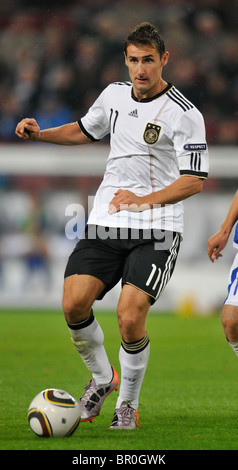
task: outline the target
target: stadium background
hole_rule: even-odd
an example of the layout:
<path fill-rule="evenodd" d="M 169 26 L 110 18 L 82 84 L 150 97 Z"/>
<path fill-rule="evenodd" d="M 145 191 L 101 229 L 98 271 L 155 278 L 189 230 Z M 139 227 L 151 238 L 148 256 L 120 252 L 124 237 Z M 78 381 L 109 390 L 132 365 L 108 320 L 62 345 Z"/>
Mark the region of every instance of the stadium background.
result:
<path fill-rule="evenodd" d="M 71 217 L 64 215 L 70 204 L 82 204 L 87 211 L 88 195 L 93 195 L 102 177 L 109 145 L 107 139 L 90 147 L 68 148 L 20 142 L 14 134 L 16 123 L 22 118 L 28 116 L 35 117 L 43 129 L 79 119 L 105 86 L 110 82 L 128 79 L 122 52 L 124 40 L 130 28 L 141 21 L 148 20 L 159 26 L 170 54 L 169 64 L 164 70 L 164 78 L 173 83 L 197 106 L 204 115 L 211 158 L 210 176 L 202 194 L 185 201 L 185 226 L 184 239 L 174 276 L 155 309 L 204 314 L 220 309 L 225 296 L 230 265 L 234 255 L 231 238 L 222 259 L 213 266 L 207 258 L 207 238 L 219 228 L 237 188 L 237 158 L 238 124 L 237 116 L 238 94 L 238 35 L 237 31 L 238 5 L 236 1 L 211 0 L 117 1 L 100 0 L 74 1 L 34 1 L 34 7 L 25 1 L 10 0 L 0 4 L 0 225 L 0 306 L 60 307 L 65 263 L 76 241 L 67 239 L 64 228 Z M 118 285 L 99 306 L 114 309 L 119 289 Z"/>

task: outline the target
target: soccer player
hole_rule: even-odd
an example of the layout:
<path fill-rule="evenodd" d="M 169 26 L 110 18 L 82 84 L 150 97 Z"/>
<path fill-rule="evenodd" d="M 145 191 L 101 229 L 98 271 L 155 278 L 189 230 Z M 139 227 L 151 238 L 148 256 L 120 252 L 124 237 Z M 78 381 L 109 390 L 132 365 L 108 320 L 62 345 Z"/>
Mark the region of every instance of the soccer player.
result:
<path fill-rule="evenodd" d="M 230 270 L 228 285 L 228 292 L 222 311 L 221 320 L 226 338 L 228 342 L 233 349 L 236 355 L 238 356 L 238 253 L 236 253 L 232 266 Z M 208 239 L 208 256 L 212 262 L 222 256 L 221 252 L 227 244 L 231 231 L 238 219 L 238 190 L 233 199 L 227 214 L 221 226 L 220 230 Z M 233 244 L 236 249 L 238 249 L 238 223 L 236 226 Z"/>
<path fill-rule="evenodd" d="M 98 416 L 104 400 L 113 390 L 118 388 L 119 380 L 117 373 L 111 364 L 105 350 L 103 333 L 93 313 L 92 306 L 95 299 L 100 299 L 121 280 L 122 287 L 117 309 L 118 324 L 122 338 L 119 353 L 121 372 L 120 390 L 110 429 L 135 429 L 138 424 L 138 405 L 140 392 L 149 357 L 150 343 L 146 328 L 146 318 L 150 307 L 159 297 L 173 273 L 183 232 L 183 200 L 201 191 L 208 174 L 208 154 L 203 117 L 193 104 L 189 101 L 173 85 L 162 79 L 162 69 L 167 63 L 169 56 L 159 31 L 149 23 L 141 23 L 126 38 L 124 53 L 131 81 L 110 84 L 100 95 L 84 117 L 77 122 L 50 129 L 40 130 L 36 121 L 31 118 L 24 119 L 16 126 L 16 134 L 23 139 L 66 145 L 73 145 L 91 143 L 99 140 L 110 133 L 110 151 L 103 180 L 96 194 L 83 239 L 78 242 L 68 261 L 65 272 L 63 309 L 73 343 L 92 374 L 92 378 L 81 398 L 82 421 L 91 420 Z"/>

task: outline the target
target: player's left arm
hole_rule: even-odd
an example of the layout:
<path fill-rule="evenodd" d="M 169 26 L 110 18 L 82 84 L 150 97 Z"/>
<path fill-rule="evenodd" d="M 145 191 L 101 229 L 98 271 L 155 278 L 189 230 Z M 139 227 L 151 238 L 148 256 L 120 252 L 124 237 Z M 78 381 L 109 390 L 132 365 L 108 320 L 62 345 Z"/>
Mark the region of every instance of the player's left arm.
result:
<path fill-rule="evenodd" d="M 202 191 L 203 187 L 203 179 L 195 176 L 187 175 L 183 175 L 170 185 L 163 189 L 144 196 L 138 196 L 128 190 L 119 189 L 115 194 L 109 205 L 109 213 L 112 214 L 122 210 L 137 211 L 141 211 L 152 208 L 156 205 L 164 206 L 167 204 L 174 204 Z"/>
<path fill-rule="evenodd" d="M 229 209 L 225 218 L 221 225 L 220 229 L 213 235 L 208 239 L 208 256 L 212 262 L 222 256 L 221 252 L 225 247 L 227 243 L 232 229 L 234 225 L 238 219 L 238 190 L 233 199 Z"/>

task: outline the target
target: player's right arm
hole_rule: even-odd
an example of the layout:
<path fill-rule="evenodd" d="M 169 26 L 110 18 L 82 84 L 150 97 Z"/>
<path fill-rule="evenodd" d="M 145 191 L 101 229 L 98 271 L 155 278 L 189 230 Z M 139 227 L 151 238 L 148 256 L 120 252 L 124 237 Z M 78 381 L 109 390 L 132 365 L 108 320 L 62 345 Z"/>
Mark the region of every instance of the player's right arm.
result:
<path fill-rule="evenodd" d="M 18 137 L 25 140 L 30 140 L 32 141 L 49 143 L 61 145 L 77 145 L 89 143 L 93 142 L 87 136 L 83 134 L 77 122 L 67 124 L 57 127 L 41 130 L 36 120 L 32 118 L 24 118 L 17 124 L 15 132 Z"/>
<path fill-rule="evenodd" d="M 221 252 L 225 247 L 229 238 L 232 229 L 234 225 L 238 219 L 238 190 L 234 197 L 225 219 L 222 224 L 220 230 L 208 239 L 208 255 L 211 261 L 214 262 L 214 260 L 222 256 Z"/>

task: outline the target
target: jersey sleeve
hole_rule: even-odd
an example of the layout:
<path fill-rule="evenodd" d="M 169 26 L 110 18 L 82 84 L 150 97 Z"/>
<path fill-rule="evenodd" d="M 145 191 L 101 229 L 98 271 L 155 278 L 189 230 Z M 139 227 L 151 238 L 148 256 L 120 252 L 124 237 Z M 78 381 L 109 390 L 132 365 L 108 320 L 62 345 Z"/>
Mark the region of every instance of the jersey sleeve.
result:
<path fill-rule="evenodd" d="M 174 145 L 178 161 L 180 175 L 192 175 L 204 179 L 208 178 L 209 164 L 209 155 L 206 140 L 205 127 L 203 117 L 199 111 L 195 108 L 183 113 L 175 130 Z"/>
<path fill-rule="evenodd" d="M 238 248 L 238 224 L 236 224 L 235 232 L 234 236 L 233 245 L 237 250 Z"/>
<path fill-rule="evenodd" d="M 110 132 L 110 129 L 108 117 L 105 111 L 104 102 L 105 89 L 99 96 L 94 103 L 89 109 L 85 116 L 78 121 L 79 126 L 81 130 L 87 137 L 93 141 L 98 141 Z"/>

